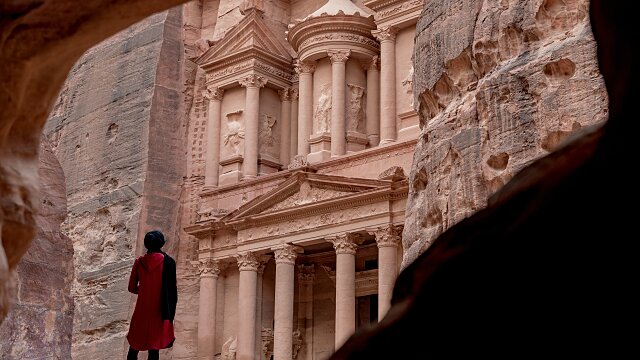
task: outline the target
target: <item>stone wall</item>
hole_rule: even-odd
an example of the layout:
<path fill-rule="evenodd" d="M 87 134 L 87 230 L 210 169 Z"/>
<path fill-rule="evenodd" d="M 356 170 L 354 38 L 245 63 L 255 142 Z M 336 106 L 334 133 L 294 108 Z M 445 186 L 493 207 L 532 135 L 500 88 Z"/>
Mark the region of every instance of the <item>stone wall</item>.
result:
<path fill-rule="evenodd" d="M 37 236 L 16 268 L 15 285 L 16 298 L 7 317 L 0 326 L 0 357 L 5 360 L 20 359 L 26 360 L 47 358 L 66 359 L 71 358 L 71 336 L 73 321 L 74 306 L 71 291 L 73 272 L 73 247 L 70 239 L 61 232 L 60 226 L 67 215 L 67 208 L 64 175 L 61 166 L 52 151 L 49 142 L 43 137 L 40 148 L 39 169 L 41 200 L 36 220 L 37 228 Z"/>
<path fill-rule="evenodd" d="M 403 239 L 405 254 L 403 266 L 413 261 L 444 230 L 486 205 L 488 197 L 526 165 L 556 148 L 571 133 L 580 128 L 603 122 L 607 115 L 607 100 L 603 82 L 597 67 L 595 45 L 589 25 L 587 0 L 538 0 L 518 1 L 478 0 L 427 0 L 418 26 L 414 58 L 415 70 L 414 85 L 421 118 L 421 134 L 414 157 Z"/>
<path fill-rule="evenodd" d="M 182 69 L 179 65 L 183 54 L 182 29 L 182 8 L 178 7 L 152 16 L 108 39 L 85 54 L 72 69 L 45 129 L 65 173 L 69 211 L 63 229 L 73 242 L 75 269 L 73 288 L 75 307 L 72 354 L 74 358 L 110 358 L 126 349 L 126 338 L 134 297 L 127 292 L 127 282 L 134 257 L 143 253 L 142 237 L 146 231 L 157 228 L 165 232 L 168 242 L 165 250 L 176 255 L 179 243 L 182 184 L 184 173 L 184 127 L 182 123 Z"/>

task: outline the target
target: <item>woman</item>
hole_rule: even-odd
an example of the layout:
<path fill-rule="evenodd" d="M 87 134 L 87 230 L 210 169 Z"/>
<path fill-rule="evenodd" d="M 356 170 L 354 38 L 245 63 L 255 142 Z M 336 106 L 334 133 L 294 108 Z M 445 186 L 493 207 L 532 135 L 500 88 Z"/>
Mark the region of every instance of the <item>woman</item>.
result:
<path fill-rule="evenodd" d="M 148 252 L 135 260 L 131 274 L 128 287 L 128 291 L 138 295 L 127 338 L 130 345 L 127 360 L 137 359 L 138 351 L 149 351 L 148 360 L 159 359 L 159 350 L 171 347 L 175 339 L 174 334 L 173 323 L 177 299 L 176 274 L 176 265 L 174 260 L 160 249 L 165 243 L 163 234 L 159 231 L 150 231 L 145 235 L 144 244 Z"/>

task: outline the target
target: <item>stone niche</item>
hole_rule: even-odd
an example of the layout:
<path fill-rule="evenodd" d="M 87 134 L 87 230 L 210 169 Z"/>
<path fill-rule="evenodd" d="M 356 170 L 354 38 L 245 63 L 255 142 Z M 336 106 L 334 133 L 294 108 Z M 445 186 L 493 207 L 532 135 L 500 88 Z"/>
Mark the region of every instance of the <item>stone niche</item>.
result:
<path fill-rule="evenodd" d="M 276 90 L 268 87 L 261 88 L 260 96 L 259 125 L 259 133 L 258 137 L 259 145 L 259 157 L 258 161 L 259 167 L 259 175 L 274 173 L 280 170 L 279 154 L 281 138 L 280 137 L 282 116 L 281 118 L 281 104 L 279 96 Z"/>

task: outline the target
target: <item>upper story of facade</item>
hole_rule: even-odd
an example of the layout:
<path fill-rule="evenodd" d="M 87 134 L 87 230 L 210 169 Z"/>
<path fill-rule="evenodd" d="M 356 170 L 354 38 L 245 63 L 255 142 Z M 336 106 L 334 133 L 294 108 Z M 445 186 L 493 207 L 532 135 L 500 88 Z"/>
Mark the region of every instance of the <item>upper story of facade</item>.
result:
<path fill-rule="evenodd" d="M 197 148 L 201 157 L 203 182 L 198 188 L 198 206 L 192 224 L 214 221 L 253 199 L 274 189 L 296 171 L 375 180 L 384 171 L 393 166 L 401 167 L 408 173 L 419 128 L 412 89 L 413 68 L 411 62 L 417 20 L 422 10 L 423 0 L 402 1 L 398 0 L 317 0 L 267 1 L 244 1 L 237 9 L 220 0 L 217 10 L 209 9 L 204 1 L 201 39 L 197 41 L 199 53 L 195 61 L 203 75 L 202 109 L 207 115 L 199 134 L 192 136 L 192 160 Z M 218 12 L 215 26 L 207 24 L 206 16 Z"/>

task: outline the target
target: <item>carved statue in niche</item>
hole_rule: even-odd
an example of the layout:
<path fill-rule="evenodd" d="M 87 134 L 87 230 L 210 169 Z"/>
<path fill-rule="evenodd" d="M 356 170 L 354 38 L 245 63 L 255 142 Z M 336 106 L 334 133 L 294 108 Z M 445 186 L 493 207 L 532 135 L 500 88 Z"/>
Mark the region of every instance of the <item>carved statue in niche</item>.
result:
<path fill-rule="evenodd" d="M 350 93 L 347 111 L 347 131 L 365 133 L 365 119 L 366 115 L 364 102 L 365 102 L 364 96 L 365 88 L 354 84 L 347 84 Z"/>
<path fill-rule="evenodd" d="M 292 340 L 292 359 L 296 359 L 299 351 L 301 349 L 303 341 L 300 329 L 295 329 L 297 330 L 294 330 L 292 335 L 293 339 Z"/>
<path fill-rule="evenodd" d="M 242 110 L 239 110 L 234 112 L 226 114 L 227 120 L 227 130 L 224 136 L 224 144 L 227 148 L 231 150 L 232 155 L 236 155 L 240 154 L 240 144 L 244 138 L 245 134 L 244 129 L 239 121 L 240 117 L 242 113 Z"/>
<path fill-rule="evenodd" d="M 230 337 L 223 345 L 220 359 L 223 360 L 235 360 L 236 358 L 237 344 L 237 338 L 235 337 Z"/>
<path fill-rule="evenodd" d="M 317 126 L 315 134 L 320 134 L 332 131 L 331 130 L 331 112 L 332 106 L 331 83 L 325 84 L 321 87 L 321 93 L 314 111 L 314 118 L 316 122 Z"/>
<path fill-rule="evenodd" d="M 262 346 L 262 352 L 264 356 L 264 359 L 270 359 L 273 353 L 274 338 L 273 329 L 267 328 L 263 328 L 261 332 Z"/>
<path fill-rule="evenodd" d="M 413 109 L 414 104 L 413 89 L 413 82 L 414 68 L 412 64 L 411 66 L 407 76 L 403 81 L 402 79 L 402 84 L 405 89 L 406 93 L 409 94 L 410 101 L 410 105 Z"/>
<path fill-rule="evenodd" d="M 275 145 L 275 138 L 273 132 L 273 128 L 277 120 L 275 117 L 267 114 L 263 114 L 262 119 L 260 133 L 260 139 L 261 149 L 266 147 L 270 148 Z"/>

